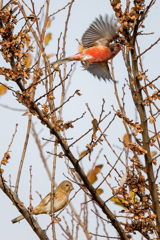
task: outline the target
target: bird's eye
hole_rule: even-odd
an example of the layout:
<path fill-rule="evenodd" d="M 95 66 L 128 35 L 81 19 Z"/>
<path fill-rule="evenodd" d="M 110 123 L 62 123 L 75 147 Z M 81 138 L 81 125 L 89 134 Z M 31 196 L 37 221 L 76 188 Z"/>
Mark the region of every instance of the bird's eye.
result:
<path fill-rule="evenodd" d="M 69 186 L 67 183 L 66 186 Z"/>

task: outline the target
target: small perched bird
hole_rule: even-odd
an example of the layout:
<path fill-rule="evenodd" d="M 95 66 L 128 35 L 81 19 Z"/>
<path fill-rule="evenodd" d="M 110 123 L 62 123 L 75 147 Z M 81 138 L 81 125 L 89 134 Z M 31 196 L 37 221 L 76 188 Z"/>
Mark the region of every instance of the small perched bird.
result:
<path fill-rule="evenodd" d="M 82 38 L 82 46 L 85 49 L 74 55 L 67 58 L 62 59 L 55 62 L 51 63 L 52 67 L 56 69 L 62 64 L 72 61 L 81 61 L 85 69 L 89 71 L 93 75 L 98 77 L 98 79 L 103 78 L 106 82 L 106 79 L 114 81 L 113 80 L 110 73 L 110 71 L 108 65 L 108 60 L 112 59 L 121 49 L 121 44 L 117 43 L 109 44 L 113 41 L 117 34 L 117 29 L 116 24 L 113 18 L 113 16 L 109 21 L 109 18 L 107 14 L 104 20 L 100 14 L 99 20 L 97 17 L 96 19 L 90 26 L 83 35 Z"/>
<path fill-rule="evenodd" d="M 64 181 L 59 184 L 59 186 L 55 189 L 54 194 L 54 212 L 56 212 L 63 208 L 67 203 L 70 192 L 74 189 L 72 183 L 68 181 Z M 40 203 L 38 206 L 34 208 L 33 213 L 33 214 L 37 215 L 38 214 L 49 214 L 51 211 L 51 193 L 49 193 Z M 22 220 L 24 218 L 23 215 L 21 215 L 12 220 L 12 223 L 15 223 Z"/>

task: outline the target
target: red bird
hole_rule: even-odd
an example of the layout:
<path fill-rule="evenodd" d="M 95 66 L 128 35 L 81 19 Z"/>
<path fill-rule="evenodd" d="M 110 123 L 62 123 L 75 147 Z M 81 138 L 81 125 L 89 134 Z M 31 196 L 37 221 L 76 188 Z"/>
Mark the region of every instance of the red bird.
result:
<path fill-rule="evenodd" d="M 96 19 L 90 26 L 83 35 L 82 38 L 82 45 L 85 49 L 76 54 L 67 58 L 62 59 L 52 63 L 52 67 L 56 69 L 56 67 L 62 64 L 72 61 L 81 61 L 85 69 L 89 71 L 93 75 L 98 77 L 98 79 L 103 78 L 106 82 L 106 79 L 110 80 L 114 81 L 113 80 L 110 73 L 108 65 L 108 60 L 112 59 L 121 49 L 121 44 L 117 43 L 110 44 L 113 40 L 117 34 L 117 29 L 115 21 L 113 20 L 113 16 L 109 21 L 109 18 L 107 14 L 104 20 L 100 14 L 99 20 L 97 17 Z"/>

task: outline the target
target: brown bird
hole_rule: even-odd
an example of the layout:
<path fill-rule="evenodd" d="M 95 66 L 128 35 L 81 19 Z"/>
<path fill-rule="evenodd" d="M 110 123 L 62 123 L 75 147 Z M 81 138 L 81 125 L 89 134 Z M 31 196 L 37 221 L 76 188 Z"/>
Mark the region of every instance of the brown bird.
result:
<path fill-rule="evenodd" d="M 61 182 L 54 192 L 54 212 L 56 212 L 63 208 L 67 203 L 70 192 L 74 189 L 72 183 L 68 181 L 64 181 L 62 182 Z M 49 214 L 51 211 L 51 193 L 49 193 L 40 203 L 37 207 L 35 207 L 32 213 L 33 214 L 37 215 L 40 214 Z M 12 220 L 12 223 L 15 223 L 22 220 L 24 217 L 25 216 L 21 215 Z"/>
<path fill-rule="evenodd" d="M 100 14 L 99 20 L 97 17 L 96 19 L 90 26 L 83 35 L 82 38 L 82 46 L 85 49 L 74 55 L 67 58 L 62 59 L 52 63 L 51 64 L 53 68 L 58 70 L 58 66 L 65 63 L 72 61 L 81 61 L 81 62 L 85 69 L 95 76 L 97 76 L 99 80 L 101 78 L 105 80 L 107 79 L 113 81 L 110 72 L 108 65 L 108 60 L 112 59 L 121 49 L 121 44 L 117 43 L 109 44 L 113 42 L 117 34 L 117 30 L 116 24 L 113 18 L 113 16 L 110 20 L 107 14 L 104 20 Z"/>

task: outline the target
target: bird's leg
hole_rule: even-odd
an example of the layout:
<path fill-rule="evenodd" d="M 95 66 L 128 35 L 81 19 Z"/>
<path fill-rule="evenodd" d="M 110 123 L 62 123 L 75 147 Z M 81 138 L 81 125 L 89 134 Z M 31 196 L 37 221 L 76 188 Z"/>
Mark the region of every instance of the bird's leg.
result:
<path fill-rule="evenodd" d="M 82 62 L 83 67 L 86 69 L 89 67 L 89 62 L 84 60 Z"/>

